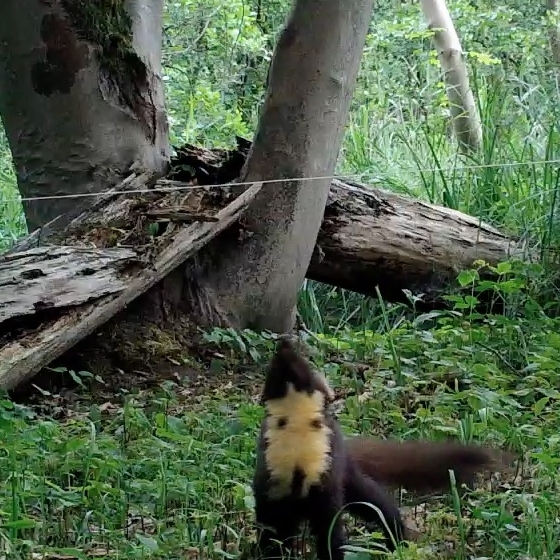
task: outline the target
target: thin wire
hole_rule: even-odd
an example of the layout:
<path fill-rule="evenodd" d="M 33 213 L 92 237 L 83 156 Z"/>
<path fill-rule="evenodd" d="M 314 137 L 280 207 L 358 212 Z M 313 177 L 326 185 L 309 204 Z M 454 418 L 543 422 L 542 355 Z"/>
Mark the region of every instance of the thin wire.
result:
<path fill-rule="evenodd" d="M 134 194 L 191 190 L 244 186 L 250 186 L 257 181 L 249 181 L 245 182 L 233 182 L 217 184 L 199 185 L 193 185 L 161 186 L 148 189 L 137 189 L 96 192 L 78 193 L 29 197 L 20 197 L 9 199 L 0 199 L 0 203 L 14 203 L 28 201 L 55 200 L 63 199 L 93 197 L 114 195 L 119 196 L 130 194 Z M 518 162 L 512 162 L 489 164 L 477 164 L 443 168 L 439 167 L 431 168 L 420 168 L 416 170 L 421 173 L 430 172 L 455 172 L 473 169 L 518 167 L 525 166 L 553 164 L 560 164 L 560 159 L 553 160 L 542 160 Z M 371 171 L 357 174 L 305 177 L 281 178 L 258 181 L 265 185 L 276 183 L 286 183 L 300 181 L 359 179 L 370 176 Z M 163 179 L 169 182 L 181 182 L 178 181 Z"/>

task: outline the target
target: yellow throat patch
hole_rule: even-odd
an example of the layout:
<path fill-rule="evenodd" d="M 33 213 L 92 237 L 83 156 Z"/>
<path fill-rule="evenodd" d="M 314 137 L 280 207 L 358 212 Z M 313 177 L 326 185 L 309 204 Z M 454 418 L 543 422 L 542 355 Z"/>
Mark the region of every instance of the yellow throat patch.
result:
<path fill-rule="evenodd" d="M 265 455 L 272 482 L 268 497 L 278 499 L 290 494 L 293 478 L 297 467 L 303 472 L 304 477 L 301 496 L 307 496 L 311 485 L 319 483 L 322 475 L 329 469 L 331 462 L 329 437 L 332 430 L 324 423 L 323 409 L 324 395 L 319 390 L 310 395 L 305 392 L 297 392 L 292 384 L 288 384 L 288 392 L 284 397 L 267 401 L 265 405 L 268 413 L 265 435 L 267 446 Z"/>

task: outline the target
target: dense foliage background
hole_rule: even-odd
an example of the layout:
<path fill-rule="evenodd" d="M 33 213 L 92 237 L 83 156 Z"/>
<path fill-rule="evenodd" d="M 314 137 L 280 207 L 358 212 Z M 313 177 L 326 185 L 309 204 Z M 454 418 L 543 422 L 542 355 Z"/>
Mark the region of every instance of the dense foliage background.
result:
<path fill-rule="evenodd" d="M 559 488 L 560 323 L 556 311 L 556 251 L 558 242 L 559 116 L 558 73 L 550 62 L 545 2 L 452 0 L 449 7 L 469 62 L 471 80 L 484 122 L 484 151 L 470 161 L 459 157 L 450 134 L 445 92 L 436 56 L 416 2 L 379 0 L 374 15 L 339 165 L 339 173 L 360 175 L 361 181 L 465 211 L 526 239 L 543 259 L 531 266 L 502 262 L 496 283 L 480 282 L 476 269 L 461 272 L 457 281 L 471 292 L 469 296 L 451 298 L 454 310 L 426 315 L 404 313 L 402 308 L 308 282 L 301 291 L 300 311 L 315 335 L 310 337 L 316 360 L 346 397 L 341 419 L 347 430 L 393 437 L 453 437 L 512 446 L 528 460 L 521 477 L 511 478 L 498 491 L 484 485 L 466 500 L 427 505 L 413 517 L 428 539 L 400 555 L 411 558 L 466 558 L 558 558 L 560 505 Z M 86 393 L 70 406 L 61 396 L 43 393 L 43 409 L 0 400 L 0 423 L 4 445 L 0 458 L 0 550 L 17 558 L 40 554 L 55 557 L 200 558 L 234 557 L 252 535 L 250 482 L 254 437 L 261 412 L 254 399 L 272 343 L 267 337 L 217 330 L 206 335 L 208 347 L 219 350 L 209 365 L 186 355 L 177 370 L 192 373 L 163 383 L 157 390 Z M 289 8 L 289 0 L 180 0 L 167 2 L 164 45 L 165 78 L 173 144 L 188 142 L 205 146 L 231 146 L 235 135 L 253 136 L 267 70 L 276 36 Z M 25 231 L 9 150 L 2 134 L 0 144 L 0 247 L 4 249 Z M 495 314 L 480 316 L 474 310 L 479 287 L 491 288 L 500 304 Z M 71 372 L 76 381 L 89 379 L 87 372 Z"/>

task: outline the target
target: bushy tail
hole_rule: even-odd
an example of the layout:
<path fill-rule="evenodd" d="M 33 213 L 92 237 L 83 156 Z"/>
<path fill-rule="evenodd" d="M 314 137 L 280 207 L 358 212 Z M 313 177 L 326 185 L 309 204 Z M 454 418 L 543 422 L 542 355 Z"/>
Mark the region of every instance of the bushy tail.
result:
<path fill-rule="evenodd" d="M 449 470 L 453 470 L 458 487 L 463 484 L 471 485 L 477 473 L 494 469 L 499 469 L 514 458 L 513 454 L 506 452 L 474 445 L 463 445 L 451 442 L 409 441 L 402 442 L 387 440 L 379 440 L 360 436 L 346 439 L 348 452 L 363 472 L 388 488 L 402 487 L 408 490 L 423 493 L 446 491 L 450 489 Z"/>

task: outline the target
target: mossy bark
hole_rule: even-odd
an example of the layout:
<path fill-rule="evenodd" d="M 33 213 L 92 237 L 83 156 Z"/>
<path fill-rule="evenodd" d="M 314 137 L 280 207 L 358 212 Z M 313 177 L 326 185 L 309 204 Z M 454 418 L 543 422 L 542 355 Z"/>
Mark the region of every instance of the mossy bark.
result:
<path fill-rule="evenodd" d="M 113 1 L 107 10 L 108 3 L 97 0 L 66 0 L 59 2 L 38 2 L 34 0 L 4 0 L 0 6 L 0 108 L 11 150 L 22 196 L 31 197 L 102 191 L 118 182 L 131 166 L 148 170 L 165 171 L 169 154 L 168 126 L 164 109 L 164 95 L 161 77 L 161 24 L 163 0 Z M 80 200 L 67 198 L 53 201 L 30 201 L 24 203 L 28 229 L 33 230 L 63 213 L 74 209 Z"/>

